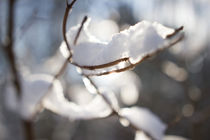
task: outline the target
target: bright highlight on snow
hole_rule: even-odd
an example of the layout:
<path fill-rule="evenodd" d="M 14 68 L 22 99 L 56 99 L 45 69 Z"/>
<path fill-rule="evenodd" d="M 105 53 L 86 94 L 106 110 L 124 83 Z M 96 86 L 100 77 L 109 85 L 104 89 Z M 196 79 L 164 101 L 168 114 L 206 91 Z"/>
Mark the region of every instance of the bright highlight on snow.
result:
<path fill-rule="evenodd" d="M 137 130 L 142 130 L 142 131 L 147 133 L 148 134 L 154 139 L 158 140 L 162 140 L 166 127 L 166 125 L 155 115 L 147 109 L 138 107 L 133 107 L 129 108 L 124 108 L 120 110 L 120 114 L 128 120 L 129 120 L 130 123 L 137 128 L 139 129 Z"/>

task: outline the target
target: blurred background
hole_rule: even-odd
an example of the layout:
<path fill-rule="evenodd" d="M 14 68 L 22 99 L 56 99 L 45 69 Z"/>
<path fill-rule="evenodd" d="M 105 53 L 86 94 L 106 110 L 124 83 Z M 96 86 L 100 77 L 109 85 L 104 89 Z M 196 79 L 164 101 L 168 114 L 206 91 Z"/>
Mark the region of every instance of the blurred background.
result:
<path fill-rule="evenodd" d="M 120 92 L 119 97 L 122 106 L 129 106 L 136 105 L 148 108 L 162 119 L 165 123 L 170 124 L 165 134 L 182 136 L 191 139 L 206 140 L 210 139 L 210 80 L 210 51 L 209 47 L 210 43 L 209 39 L 210 31 L 210 1 L 208 0 L 111 0 L 78 0 L 74 6 L 73 10 L 68 22 L 68 28 L 72 26 L 80 23 L 85 15 L 91 18 L 90 31 L 96 36 L 104 41 L 109 41 L 114 33 L 116 33 L 142 20 L 157 21 L 164 25 L 175 28 L 184 25 L 185 39 L 171 48 L 143 62 L 134 69 L 139 78 L 136 83 L 138 91 L 133 91 L 133 93 L 124 92 L 121 86 L 118 92 Z M 62 57 L 59 53 L 59 47 L 62 41 L 62 20 L 65 9 L 65 0 L 17 0 L 15 4 L 15 20 L 14 39 L 15 53 L 17 58 L 18 68 L 21 73 L 38 73 L 55 74 L 62 62 Z M 127 140 L 134 139 L 134 133 L 131 129 L 123 127 L 121 125 L 115 117 L 99 120 L 71 122 L 67 119 L 48 111 L 43 111 L 36 119 L 34 123 L 36 139 L 41 140 L 108 140 L 117 140 L 115 139 Z M 3 51 L 2 47 L 5 40 L 8 16 L 7 12 L 8 6 L 8 0 L 0 0 L 0 104 L 0 140 L 22 140 L 22 132 L 18 117 L 5 107 L 4 92 L 6 85 L 6 81 L 9 69 L 7 57 Z M 70 100 L 74 100 L 79 103 L 83 102 L 75 97 L 72 90 L 79 86 L 82 86 L 81 78 L 75 73 L 74 67 L 69 67 L 62 79 L 66 94 Z M 135 75 L 133 79 L 127 79 L 126 85 L 132 85 Z M 85 99 L 82 93 L 80 98 Z M 101 82 L 102 87 L 104 82 Z"/>

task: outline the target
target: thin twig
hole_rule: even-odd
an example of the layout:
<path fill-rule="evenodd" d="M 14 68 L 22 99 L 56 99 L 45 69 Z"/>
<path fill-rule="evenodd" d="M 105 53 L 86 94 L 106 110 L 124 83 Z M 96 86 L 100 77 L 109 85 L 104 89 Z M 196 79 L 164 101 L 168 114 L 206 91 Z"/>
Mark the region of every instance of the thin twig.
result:
<path fill-rule="evenodd" d="M 113 111 L 114 113 L 118 114 L 116 110 L 114 108 L 110 103 L 106 97 L 102 94 L 101 93 L 99 89 L 92 79 L 88 76 L 85 74 L 81 73 L 81 75 L 88 79 L 93 87 L 95 88 L 97 94 L 100 95 L 109 106 Z M 76 36 L 74 40 L 74 45 L 76 45 L 77 41 L 78 37 L 79 38 L 81 31 L 83 27 L 83 26 L 87 20 L 87 16 L 86 15 L 83 19 L 83 20 L 78 31 Z M 73 65 L 75 65 L 74 63 Z M 81 68 L 80 66 L 79 68 Z"/>
<path fill-rule="evenodd" d="M 106 103 L 110 108 L 112 111 L 112 113 L 108 116 L 107 117 L 115 115 L 120 119 L 123 118 L 121 119 L 125 119 L 129 121 L 129 119 L 119 114 L 121 113 L 117 112 L 119 111 L 115 109 L 111 103 L 100 91 L 98 87 L 92 79 L 88 76 L 84 74 L 82 74 L 83 76 L 89 80 L 91 84 L 95 89 L 97 94 L 101 96 Z M 141 130 L 131 123 L 130 122 L 130 127 L 134 129 L 136 131 L 143 131 Z M 151 138 L 151 140 L 155 140 L 155 138 L 154 138 L 148 133 L 144 131 L 144 132 L 147 136 Z"/>
<path fill-rule="evenodd" d="M 89 17 L 85 16 L 82 21 L 81 25 L 78 31 L 74 41 L 74 45 L 78 44 L 77 43 L 77 39 L 78 40 L 80 34 L 84 24 L 87 20 L 88 18 Z"/>
<path fill-rule="evenodd" d="M 85 65 L 79 65 L 78 63 L 72 62 L 70 63 L 72 64 L 83 69 L 92 70 L 101 69 L 113 66 L 119 64 L 120 62 L 124 62 L 129 60 L 129 58 L 127 57 L 123 58 L 121 58 L 117 60 L 103 64 L 99 65 L 93 65 L 89 66 Z"/>
<path fill-rule="evenodd" d="M 39 102 L 40 103 L 37 103 L 36 109 L 34 110 L 36 110 L 32 116 L 33 119 L 37 114 L 38 112 L 44 108 L 42 102 L 45 97 L 49 94 L 50 94 L 50 92 L 52 89 L 56 80 L 63 74 L 65 70 L 68 65 L 69 61 L 68 57 L 64 62 L 61 67 L 58 71 L 53 77 L 51 82 L 46 92 L 41 98 Z"/>
<path fill-rule="evenodd" d="M 97 94 L 100 95 L 107 104 L 108 106 L 109 104 L 109 107 L 113 110 L 111 111 L 115 114 L 120 114 L 118 112 L 112 105 L 109 101 L 100 91 L 98 87 L 92 79 L 88 76 L 84 74 L 82 74 L 83 76 L 89 80 L 91 84 L 95 89 Z"/>
<path fill-rule="evenodd" d="M 66 26 L 68 18 L 68 16 L 70 13 L 74 4 L 76 1 L 77 0 L 73 0 L 69 5 L 68 0 L 66 0 L 66 7 L 64 16 L 63 21 L 63 27 L 62 25 L 63 29 L 62 27 L 64 40 L 65 41 L 67 48 L 70 53 L 70 59 L 72 56 L 72 51 L 70 45 L 67 40 L 67 38 L 65 34 L 66 34 Z"/>
<path fill-rule="evenodd" d="M 54 79 L 58 79 L 60 75 L 61 76 L 62 75 L 66 68 L 69 62 L 68 59 L 69 61 L 70 55 L 65 61 L 60 69 L 56 75 L 55 73 Z"/>
<path fill-rule="evenodd" d="M 95 89 L 97 94 L 101 96 L 106 103 L 107 103 L 114 113 L 114 114 L 118 114 L 118 113 L 108 100 L 100 91 L 96 84 L 94 82 L 90 77 L 85 74 L 81 73 L 81 75 L 88 79 L 90 83 Z M 87 16 L 86 15 L 83 19 L 83 20 L 78 31 L 76 36 L 74 40 L 74 45 L 76 45 L 77 41 L 78 37 L 79 38 L 81 31 L 83 27 L 83 26 L 87 20 Z M 73 65 L 75 65 L 74 63 Z M 79 68 L 81 68 L 80 66 Z"/>
<path fill-rule="evenodd" d="M 174 32 L 166 36 L 167 40 L 168 39 L 172 37 L 178 33 L 185 28 L 183 27 L 185 26 L 182 26 L 174 30 Z"/>

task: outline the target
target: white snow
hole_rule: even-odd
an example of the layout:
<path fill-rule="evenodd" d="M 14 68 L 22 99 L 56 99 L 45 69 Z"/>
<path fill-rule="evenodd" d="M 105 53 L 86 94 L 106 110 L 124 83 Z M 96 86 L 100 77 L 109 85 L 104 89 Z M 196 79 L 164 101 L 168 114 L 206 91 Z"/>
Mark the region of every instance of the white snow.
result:
<path fill-rule="evenodd" d="M 135 140 L 153 140 L 143 132 L 141 131 L 137 131 L 135 135 Z"/>
<path fill-rule="evenodd" d="M 17 97 L 17 95 L 12 84 L 11 84 L 7 87 L 6 98 L 7 107 L 11 110 L 17 112 L 23 118 L 27 120 L 29 120 L 33 119 L 34 115 L 38 112 L 40 108 L 39 109 L 40 102 L 44 96 L 47 92 L 49 86 L 52 81 L 52 77 L 47 75 L 43 75 L 38 74 L 22 78 L 22 82 L 21 80 L 22 86 L 22 93 L 20 97 Z"/>
<path fill-rule="evenodd" d="M 80 119 L 86 120 L 98 118 L 102 118 L 107 116 L 111 114 L 112 112 L 111 108 L 110 107 L 104 100 L 101 96 L 97 95 L 86 105 L 79 105 L 69 101 L 66 99 L 65 98 L 62 92 L 53 92 L 53 94 L 49 94 L 44 100 L 43 103 L 44 107 L 64 117 L 66 117 L 70 119 L 71 120 L 82 120 Z M 106 93 L 104 93 L 105 97 L 107 97 L 108 100 L 117 110 L 118 106 L 117 100 L 114 94 Z"/>
<path fill-rule="evenodd" d="M 164 133 L 166 129 L 166 125 L 154 114 L 152 112 L 145 108 L 137 107 L 133 107 L 129 108 L 124 108 L 120 110 L 120 115 L 124 117 L 134 126 L 140 130 L 148 134 L 153 138 L 157 140 L 162 140 Z"/>
<path fill-rule="evenodd" d="M 99 68 L 95 70 L 83 70 L 83 73 L 89 75 L 96 75 L 102 73 L 124 68 L 131 64 L 135 64 L 139 62 L 146 56 L 152 54 L 158 50 L 163 49 L 168 46 L 170 46 L 170 42 L 174 42 L 174 39 L 166 39 L 166 36 L 174 32 L 174 29 L 166 27 L 156 22 L 142 21 L 132 26 L 128 29 L 124 30 L 119 33 L 113 34 L 111 41 L 106 41 L 108 42 L 101 41 L 94 36 L 89 32 L 88 28 L 90 21 L 88 21 L 84 26 L 79 38 L 76 47 L 72 43 L 76 35 L 78 29 L 80 25 L 74 26 L 68 31 L 66 35 L 70 45 L 73 52 L 73 59 L 72 57 L 73 62 L 81 66 L 90 66 L 101 65 L 115 61 L 124 58 L 128 58 L 130 62 L 129 63 L 124 61 L 119 64 L 113 64 L 112 66 L 108 66 L 103 68 Z M 69 53 L 64 42 L 61 43 L 60 49 L 65 58 L 70 54 Z"/>
<path fill-rule="evenodd" d="M 124 57 L 128 57 L 134 59 L 141 58 L 146 54 L 150 53 L 163 46 L 166 35 L 173 33 L 174 30 L 166 27 L 156 22 L 151 23 L 147 21 L 142 21 L 132 26 L 128 29 L 116 34 L 113 34 L 111 42 L 102 42 L 95 37 L 91 35 L 87 29 L 88 25 L 86 25 L 80 36 L 79 40 L 78 45 L 72 47 L 74 54 L 73 61 L 81 65 L 98 65 L 110 62 Z M 68 31 L 67 36 L 70 44 L 73 45 L 72 43 L 79 27 L 78 25 L 73 27 Z M 62 43 L 62 49 L 65 45 L 65 43 Z"/>
<path fill-rule="evenodd" d="M 95 84 L 99 87 L 101 87 L 109 89 L 114 92 L 117 96 L 121 97 L 121 101 L 125 104 L 127 105 L 131 105 L 136 103 L 138 99 L 140 90 L 141 88 L 141 81 L 139 77 L 132 71 L 124 71 L 126 72 L 118 73 L 114 73 L 107 75 L 102 76 L 98 76 L 92 77 L 93 80 Z"/>
<path fill-rule="evenodd" d="M 163 140 L 190 140 L 188 139 L 180 136 L 172 135 L 167 135 L 165 136 L 164 136 Z"/>
<path fill-rule="evenodd" d="M 35 117 L 36 113 L 40 112 L 44 108 L 49 110 L 62 116 L 71 119 L 69 120 L 89 119 L 102 118 L 107 116 L 111 114 L 112 110 L 108 104 L 104 100 L 101 96 L 97 95 L 86 105 L 79 105 L 66 99 L 63 92 L 63 89 L 60 82 L 58 80 L 54 80 L 52 88 L 49 88 L 52 82 L 53 76 L 36 74 L 28 77 L 24 77 L 22 81 L 22 93 L 19 99 L 14 91 L 14 89 L 12 85 L 8 87 L 6 95 L 6 100 L 7 106 L 10 110 L 14 111 L 19 114 L 23 119 L 27 120 L 31 120 Z M 109 103 L 113 106 L 115 110 L 119 110 L 119 106 L 115 94 L 111 92 L 111 93 L 106 91 L 102 91 L 103 95 Z"/>

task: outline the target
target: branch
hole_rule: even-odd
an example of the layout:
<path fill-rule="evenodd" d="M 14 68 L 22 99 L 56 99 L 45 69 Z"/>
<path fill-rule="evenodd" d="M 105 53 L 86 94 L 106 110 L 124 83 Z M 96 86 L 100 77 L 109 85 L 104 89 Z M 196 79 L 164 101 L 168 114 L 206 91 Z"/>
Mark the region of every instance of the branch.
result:
<path fill-rule="evenodd" d="M 69 59 L 70 55 L 64 62 L 60 69 L 58 71 L 53 77 L 52 81 L 49 86 L 45 94 L 40 98 L 39 103 L 37 103 L 36 110 L 32 116 L 34 116 L 31 118 L 34 118 L 38 112 L 44 108 L 42 104 L 43 99 L 49 94 L 50 94 L 50 90 L 52 89 L 55 82 L 63 73 L 68 65 L 69 61 Z"/>
<path fill-rule="evenodd" d="M 57 79 L 62 75 L 66 68 L 69 62 L 69 61 L 70 55 L 65 61 L 60 69 L 57 74 L 56 73 L 53 79 L 53 82 L 56 78 Z"/>
<path fill-rule="evenodd" d="M 110 108 L 112 111 L 112 113 L 108 116 L 107 117 L 107 118 L 111 116 L 116 115 L 119 119 L 123 118 L 121 119 L 127 119 L 125 120 L 129 121 L 129 119 L 125 117 L 120 115 L 118 111 L 118 110 L 115 109 L 110 102 L 100 91 L 98 87 L 90 77 L 84 74 L 81 74 L 86 78 L 87 78 L 95 89 L 97 94 L 100 95 Z M 131 123 L 130 122 L 130 127 L 134 129 L 136 131 L 143 131 L 141 130 L 135 126 Z M 156 139 L 152 137 L 149 133 L 145 132 L 144 133 L 150 138 L 152 139 L 150 140 L 154 140 Z"/>
<path fill-rule="evenodd" d="M 13 47 L 14 47 L 14 39 L 13 35 L 14 31 L 14 16 L 15 10 L 14 12 L 15 2 L 17 1 L 13 0 L 9 0 L 8 7 L 8 22 L 6 38 L 4 46 L 4 48 L 8 58 L 12 76 L 13 83 L 16 90 L 17 95 L 19 98 L 20 99 L 22 94 L 21 81 L 18 75 L 17 64 L 16 65 L 16 60 Z M 25 139 L 28 140 L 34 140 L 33 129 L 32 125 L 33 126 L 32 122 L 26 121 L 28 120 L 22 120 L 23 127 L 25 131 Z"/>
<path fill-rule="evenodd" d="M 77 39 L 78 40 L 80 34 L 84 24 L 87 20 L 88 18 L 86 15 L 83 19 L 83 20 L 79 29 L 76 36 L 74 41 L 74 45 L 78 44 L 77 43 Z"/>
<path fill-rule="evenodd" d="M 107 98 L 102 94 L 97 86 L 92 79 L 88 76 L 84 74 L 80 74 L 89 80 L 91 84 L 95 89 L 97 94 L 100 95 L 107 104 L 108 106 L 109 104 L 109 106 L 112 110 L 113 113 L 117 115 L 118 114 L 119 114 L 117 110 L 115 110 L 115 109 L 111 104 Z"/>
<path fill-rule="evenodd" d="M 172 46 L 176 44 L 181 41 L 184 37 L 183 33 L 181 36 L 171 43 L 153 52 L 143 56 L 142 57 L 139 61 L 135 63 L 130 63 L 129 60 L 130 58 L 129 57 L 121 58 L 117 60 L 103 64 L 97 65 L 90 65 L 92 66 L 85 65 L 81 65 L 75 62 L 73 62 L 72 58 L 70 61 L 71 64 L 76 66 L 82 69 L 93 70 L 101 69 L 111 67 L 116 65 L 122 62 L 127 62 L 130 64 L 129 65 L 123 68 L 119 69 L 113 69 L 115 70 L 99 73 L 95 73 L 87 75 L 90 76 L 97 76 L 106 75 L 112 73 L 116 73 L 125 71 L 133 68 L 138 64 L 145 60 L 146 59 L 151 57 L 163 50 Z M 171 34 L 167 35 L 167 39 L 172 37 L 176 35 L 178 33 L 183 29 L 183 26 L 179 28 L 174 30 L 175 31 Z M 83 21 L 81 26 L 82 27 L 80 27 L 76 37 L 74 41 L 75 41 L 75 43 L 78 38 L 84 23 Z"/>
<path fill-rule="evenodd" d="M 72 57 L 72 53 L 70 45 L 68 42 L 66 35 L 66 26 L 68 18 L 68 16 L 70 13 L 74 4 L 76 1 L 77 0 L 73 0 L 69 5 L 68 0 L 66 0 L 66 7 L 64 16 L 63 21 L 62 31 L 63 33 L 63 37 L 67 47 L 70 53 L 70 54 L 66 60 L 65 60 L 63 64 L 59 70 L 54 76 L 52 81 L 48 89 L 46 94 L 44 95 L 40 101 L 42 101 L 42 100 L 52 88 L 55 81 L 57 79 L 62 75 L 66 68 L 69 62 L 69 59 L 70 61 Z M 81 31 L 84 23 L 85 23 L 87 19 L 87 15 L 83 20 L 82 22 L 82 26 L 80 28 L 79 32 L 77 34 L 77 38 L 78 38 Z M 76 38 L 75 41 L 76 43 Z"/>
<path fill-rule="evenodd" d="M 166 36 L 167 40 L 168 39 L 172 37 L 182 30 L 183 30 L 184 26 L 182 26 L 174 30 L 174 32 Z"/>
<path fill-rule="evenodd" d="M 74 4 L 76 1 L 77 0 L 73 0 L 69 5 L 68 0 L 66 0 L 66 7 L 63 20 L 63 24 L 62 29 L 63 29 L 62 31 L 64 40 L 66 44 L 67 48 L 70 53 L 67 59 L 66 59 L 61 67 L 56 74 L 55 74 L 49 87 L 46 94 L 44 95 L 40 101 L 41 102 L 44 97 L 46 97 L 49 92 L 52 88 L 55 81 L 57 79 L 62 75 L 68 65 L 68 64 L 72 57 L 72 51 L 69 43 L 68 42 L 66 35 L 66 26 L 68 18 L 68 16 L 70 13 Z M 81 31 L 84 23 L 86 22 L 87 18 L 87 17 L 86 15 L 82 22 L 82 25 L 79 30 L 77 34 L 77 36 L 75 40 L 75 44 L 77 42 L 77 38 L 78 38 Z M 41 110 L 42 107 L 40 105 L 40 109 L 36 109 L 38 110 Z M 36 111 L 35 114 L 37 113 Z"/>
<path fill-rule="evenodd" d="M 184 39 L 184 35 L 181 35 L 180 37 L 173 42 L 168 45 L 153 52 L 144 56 L 137 62 L 133 64 L 134 63 L 129 62 L 129 61 L 129 58 L 124 58 L 127 62 L 128 60 L 129 64 L 129 65 L 123 68 L 119 69 L 117 69 L 105 72 L 99 73 L 88 74 L 88 76 L 98 76 L 107 75 L 113 73 L 117 73 L 129 70 L 133 68 L 140 63 L 145 60 L 164 50 L 165 49 L 170 47 L 176 44 L 182 40 Z M 77 66 L 83 69 L 85 69 L 86 67 L 84 68 L 84 66 L 80 67 L 81 66 Z M 118 61 L 123 60 L 123 57 L 122 59 L 117 60 L 114 62 L 118 62 L 116 61 L 120 62 Z M 122 62 L 124 61 L 120 61 Z M 93 65 L 92 67 L 94 67 Z M 97 66 L 96 68 L 98 68 Z"/>
<path fill-rule="evenodd" d="M 96 92 L 96 94 L 97 94 L 103 98 L 103 99 L 110 108 L 112 111 L 112 112 L 109 116 L 105 117 L 107 118 L 111 116 L 116 115 L 119 119 L 121 118 L 125 119 L 129 121 L 126 117 L 120 115 L 118 111 L 119 110 L 117 110 L 113 107 L 111 103 L 100 91 L 98 87 L 92 79 L 87 75 L 83 73 L 80 74 L 89 80 L 91 85 L 95 88 Z M 76 43 L 74 44 L 75 46 L 77 42 L 76 40 L 78 39 L 81 32 L 83 26 L 86 21 L 86 16 L 85 16 L 78 31 L 74 41 Z M 142 131 L 140 130 L 130 123 L 130 126 L 136 131 Z M 113 63 L 120 63 L 117 61 L 126 61 L 128 60 L 126 57 L 125 59 L 114 61 L 116 62 L 110 62 Z M 154 140 L 151 135 L 145 132 L 144 132 L 147 136 L 151 138 L 151 140 Z M 78 66 L 79 68 L 83 69 L 82 67 Z M 70 63 L 74 65 L 76 64 L 72 63 Z M 134 66 L 130 63 L 132 67 Z M 106 65 L 108 64 L 103 64 Z"/>
<path fill-rule="evenodd" d="M 71 62 L 71 64 L 72 64 L 83 69 L 93 70 L 107 68 L 105 67 L 109 67 L 119 64 L 120 62 L 124 62 L 129 60 L 129 58 L 127 57 L 123 58 L 121 58 L 117 60 L 103 64 L 99 65 L 94 65 L 90 66 L 84 65 L 80 65 L 74 62 Z"/>
<path fill-rule="evenodd" d="M 33 127 L 33 123 L 31 121 L 23 120 L 23 124 L 25 133 L 25 139 L 28 140 L 35 140 L 34 136 Z"/>
<path fill-rule="evenodd" d="M 132 64 L 129 60 L 129 58 L 122 58 L 118 60 L 104 64 L 100 65 L 92 66 L 80 66 L 80 65 L 73 62 L 72 61 L 71 59 L 73 54 L 72 53 L 68 43 L 66 39 L 66 23 L 68 15 L 73 4 L 71 6 L 71 4 L 69 5 L 67 1 L 67 7 L 64 15 L 63 26 L 63 37 L 66 44 L 70 53 L 69 58 L 68 58 L 70 63 L 82 69 L 90 69 L 88 70 L 100 69 L 116 65 L 117 64 L 124 61 L 128 61 L 130 65 L 129 65 L 126 67 L 121 69 L 117 69 L 113 71 L 109 71 L 104 73 L 96 74 L 98 76 L 108 74 L 114 72 L 119 72 L 127 70 L 132 68 L 136 65 L 141 62 L 145 59 L 152 56 L 160 51 L 173 45 L 182 40 L 184 36 L 183 35 L 176 40 L 170 44 L 150 54 L 146 55 L 138 62 L 134 64 Z M 101 96 L 103 99 L 109 106 L 113 113 L 109 115 L 112 116 L 113 114 L 116 115 L 119 119 L 121 118 L 125 119 L 129 121 L 129 119 L 123 116 L 121 116 L 119 112 L 114 108 L 110 102 L 100 91 L 98 87 L 90 77 L 91 76 L 95 76 L 95 74 L 93 75 L 89 75 L 82 73 L 80 74 L 89 80 L 91 85 L 95 88 L 97 94 Z M 76 45 L 78 39 L 84 24 L 86 22 L 87 18 L 86 15 L 82 22 L 80 27 L 74 40 L 74 45 Z M 181 30 L 182 30 L 183 27 L 180 28 L 174 31 L 174 33 L 166 37 L 168 38 L 173 36 Z M 136 131 L 141 131 L 140 129 L 135 126 L 131 123 L 130 122 L 130 126 Z M 155 139 L 150 134 L 146 133 L 145 134 L 153 140 Z M 72 4 L 74 2 L 73 0 Z M 68 8 L 69 7 L 71 8 Z"/>
<path fill-rule="evenodd" d="M 10 70 L 11 68 L 12 73 L 12 77 L 13 83 L 16 89 L 17 93 L 17 94 L 20 98 L 21 94 L 21 86 L 20 81 L 17 70 L 16 65 L 16 61 L 14 52 L 13 47 L 14 41 L 13 37 L 14 23 L 14 8 L 15 0 L 9 0 L 8 15 L 8 21 L 7 32 L 6 39 L 4 44 L 4 48 L 6 53 L 9 60 Z"/>
<path fill-rule="evenodd" d="M 77 0 L 73 0 L 69 5 L 68 0 L 66 0 L 66 7 L 64 16 L 63 21 L 63 27 L 62 25 L 63 29 L 62 27 L 63 31 L 63 37 L 66 44 L 67 48 L 70 53 L 70 59 L 72 56 L 72 51 L 70 45 L 67 40 L 67 38 L 65 34 L 66 34 L 66 26 L 68 18 L 68 16 L 70 13 L 74 4 L 76 1 Z"/>
<path fill-rule="evenodd" d="M 63 20 L 63 24 L 62 28 L 63 36 L 65 42 L 70 53 L 68 57 L 64 62 L 60 69 L 58 71 L 54 76 L 51 83 L 48 88 L 46 93 L 40 100 L 40 104 L 43 104 L 41 103 L 43 98 L 47 96 L 52 88 L 54 83 L 56 80 L 57 79 L 62 75 L 68 65 L 69 61 L 72 57 L 72 54 L 70 45 L 67 40 L 66 33 L 66 25 L 68 18 L 69 13 L 70 13 L 73 6 L 76 1 L 77 0 L 73 0 L 69 5 L 68 0 L 66 0 L 66 7 L 64 16 Z M 37 106 L 37 110 L 34 114 L 33 116 L 34 116 L 39 112 L 36 112 L 40 110 L 44 107 L 42 106 Z"/>

